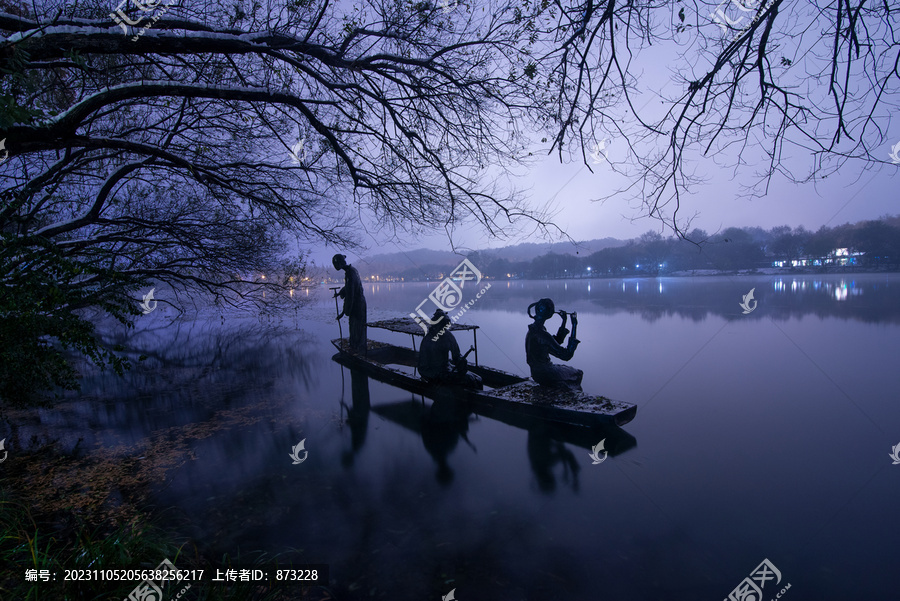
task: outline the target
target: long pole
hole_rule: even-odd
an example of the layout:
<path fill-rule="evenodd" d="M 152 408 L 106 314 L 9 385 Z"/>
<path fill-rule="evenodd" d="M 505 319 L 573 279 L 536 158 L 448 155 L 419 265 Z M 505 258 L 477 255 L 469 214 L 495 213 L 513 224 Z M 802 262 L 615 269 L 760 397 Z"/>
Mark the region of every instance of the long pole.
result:
<path fill-rule="evenodd" d="M 336 291 L 333 295 L 335 302 L 336 312 L 336 316 L 341 315 L 338 307 L 337 295 L 338 296 Z M 343 340 L 342 329 L 340 318 L 338 317 L 339 331 L 340 335 L 340 339 Z M 329 290 L 335 291 L 340 290 L 340 287 L 333 287 Z M 342 344 L 343 347 L 343 341 Z"/>

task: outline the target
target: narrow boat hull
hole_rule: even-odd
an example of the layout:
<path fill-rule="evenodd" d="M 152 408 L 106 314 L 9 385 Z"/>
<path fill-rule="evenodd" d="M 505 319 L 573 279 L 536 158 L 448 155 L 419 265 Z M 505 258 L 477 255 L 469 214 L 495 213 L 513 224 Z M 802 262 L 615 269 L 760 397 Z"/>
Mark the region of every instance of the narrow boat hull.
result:
<path fill-rule="evenodd" d="M 400 369 L 416 367 L 418 353 L 412 349 L 370 340 L 365 354 L 351 353 L 346 339 L 336 339 L 331 342 L 339 352 L 332 358 L 342 364 L 362 370 L 378 380 L 430 398 L 441 398 L 447 395 L 466 398 L 487 410 L 513 413 L 557 423 L 584 426 L 623 425 L 631 421 L 636 413 L 636 405 L 574 391 L 551 389 L 538 385 L 529 379 L 503 371 L 483 366 L 469 366 L 469 371 L 481 376 L 486 389 L 476 390 L 456 386 L 427 383 L 413 373 Z"/>

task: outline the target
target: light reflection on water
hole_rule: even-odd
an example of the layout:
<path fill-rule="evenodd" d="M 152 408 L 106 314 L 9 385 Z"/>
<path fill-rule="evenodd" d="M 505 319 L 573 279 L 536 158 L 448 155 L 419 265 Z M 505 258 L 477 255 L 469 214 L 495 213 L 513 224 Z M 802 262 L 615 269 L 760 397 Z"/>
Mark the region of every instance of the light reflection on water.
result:
<path fill-rule="evenodd" d="M 838 280 L 825 281 L 817 279 L 811 280 L 794 278 L 790 280 L 789 286 L 791 293 L 806 292 L 808 288 L 816 292 L 822 292 L 833 297 L 837 301 L 845 301 L 851 296 L 859 296 L 864 294 L 865 288 L 863 285 L 857 285 L 857 281 L 854 279 L 847 280 L 842 278 Z M 784 279 L 778 278 L 772 284 L 773 290 L 777 293 L 784 293 L 788 287 Z"/>
<path fill-rule="evenodd" d="M 120 381 L 102 373 L 86 377 L 84 394 L 61 411 L 41 411 L 38 422 L 19 425 L 18 437 L 71 441 L 83 435 L 102 445 L 137 444 L 163 429 L 183 433 L 193 458 L 166 470 L 166 484 L 154 493 L 153 504 L 169 510 L 173 526 L 215 555 L 241 548 L 279 553 L 291 548 L 307 561 L 330 563 L 337 598 L 431 598 L 447 593 L 451 580 L 460 599 L 594 599 L 599 590 L 612 599 L 723 598 L 766 556 L 792 581 L 795 598 L 846 598 L 893 594 L 900 527 L 894 515 L 898 485 L 886 452 L 900 440 L 900 407 L 893 402 L 900 378 L 883 360 L 900 353 L 898 276 L 875 274 L 853 276 L 702 278 L 512 282 L 492 287 L 463 320 L 477 324 L 480 362 L 524 374 L 525 307 L 542 296 L 552 296 L 558 308 L 578 312 L 581 345 L 570 364 L 585 370 L 584 390 L 638 403 L 637 418 L 621 432 L 606 433 L 610 459 L 594 466 L 588 455 L 593 438 L 550 431 L 540 424 L 510 424 L 452 405 L 439 405 L 352 372 L 332 361 L 329 339 L 337 336 L 333 302 L 326 289 L 300 319 L 273 323 L 212 320 L 166 327 L 161 315 L 142 321 L 131 342 L 153 358 Z M 370 320 L 406 314 L 434 287 L 435 283 L 366 284 Z M 744 317 L 738 302 L 754 285 L 759 308 Z M 309 458 L 292 466 L 289 450 L 305 437 Z M 407 345 L 409 337 L 369 329 L 370 337 Z M 203 436 L 192 434 L 200 423 L 209 427 Z"/>

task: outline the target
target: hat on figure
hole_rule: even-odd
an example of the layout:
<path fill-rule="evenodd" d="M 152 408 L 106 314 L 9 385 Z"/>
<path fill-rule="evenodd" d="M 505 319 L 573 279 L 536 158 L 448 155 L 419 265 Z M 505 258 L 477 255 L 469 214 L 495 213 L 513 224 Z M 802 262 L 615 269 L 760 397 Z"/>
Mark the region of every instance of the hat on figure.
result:
<path fill-rule="evenodd" d="M 551 298 L 544 298 L 528 306 L 528 313 L 529 317 L 546 320 L 550 318 L 555 312 L 555 306 Z M 531 309 L 534 308 L 534 315 L 531 314 Z"/>

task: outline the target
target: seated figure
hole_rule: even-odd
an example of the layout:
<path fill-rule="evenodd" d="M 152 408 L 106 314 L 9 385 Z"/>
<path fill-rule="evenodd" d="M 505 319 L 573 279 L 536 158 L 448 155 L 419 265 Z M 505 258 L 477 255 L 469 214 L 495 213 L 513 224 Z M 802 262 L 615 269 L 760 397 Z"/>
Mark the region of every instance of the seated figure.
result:
<path fill-rule="evenodd" d="M 481 378 L 475 374 L 467 373 L 466 359 L 460 353 L 458 343 L 449 328 L 451 321 L 448 315 L 443 311 L 438 309 L 432 318 L 432 323 L 419 349 L 418 370 L 422 378 L 429 382 L 448 384 L 453 384 L 482 389 Z"/>
<path fill-rule="evenodd" d="M 544 324 L 556 312 L 553 301 L 547 297 L 529 306 L 528 313 L 535 321 L 529 325 L 525 341 L 526 359 L 531 371 L 531 375 L 535 382 L 544 386 L 566 388 L 580 391 L 584 371 L 564 365 L 553 364 L 550 360 L 550 354 L 565 361 L 571 360 L 579 341 L 576 337 L 577 315 L 572 313 L 572 334 L 566 347 L 561 346 L 570 331 L 565 327 L 567 316 L 565 312 L 560 311 L 563 321 L 555 337 L 550 335 Z M 534 316 L 530 313 L 534 307 Z"/>

